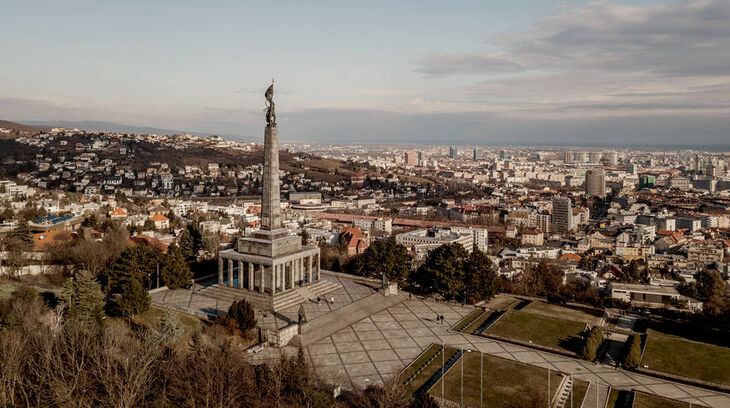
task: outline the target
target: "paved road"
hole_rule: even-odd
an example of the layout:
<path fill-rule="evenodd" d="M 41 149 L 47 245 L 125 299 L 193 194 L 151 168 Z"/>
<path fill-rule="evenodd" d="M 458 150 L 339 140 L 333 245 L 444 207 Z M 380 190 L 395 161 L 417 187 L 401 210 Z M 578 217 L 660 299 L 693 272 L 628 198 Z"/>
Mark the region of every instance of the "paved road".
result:
<path fill-rule="evenodd" d="M 470 312 L 473 308 L 438 302 L 419 300 L 414 298 L 363 319 L 329 336 L 307 348 L 307 352 L 323 373 L 332 383 L 359 388 L 391 378 L 431 343 L 443 343 L 449 346 L 471 349 L 537 366 L 574 374 L 576 378 L 614 387 L 634 389 L 675 399 L 720 408 L 730 407 L 730 395 L 620 370 L 611 367 L 476 336 L 449 332 L 448 328 Z M 446 324 L 435 322 L 435 315 L 444 315 Z"/>

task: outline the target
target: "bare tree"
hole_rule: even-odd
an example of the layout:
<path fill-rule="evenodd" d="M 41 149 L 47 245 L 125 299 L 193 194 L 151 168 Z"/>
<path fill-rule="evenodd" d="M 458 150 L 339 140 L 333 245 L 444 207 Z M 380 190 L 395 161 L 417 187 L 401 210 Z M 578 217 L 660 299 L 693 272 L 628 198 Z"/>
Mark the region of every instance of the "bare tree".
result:
<path fill-rule="evenodd" d="M 21 393 L 25 385 L 25 379 L 23 373 L 23 369 L 26 362 L 26 341 L 24 336 L 18 331 L 9 331 L 0 336 L 0 405 L 9 407 L 21 405 L 21 401 L 16 396 Z"/>
<path fill-rule="evenodd" d="M 407 393 L 402 385 L 395 378 L 381 386 L 371 386 L 363 391 L 358 401 L 355 403 L 358 408 L 409 408 L 412 397 Z"/>
<path fill-rule="evenodd" d="M 101 393 L 101 405 L 110 407 L 127 408 L 137 406 L 154 387 L 156 375 L 156 368 L 162 350 L 150 334 L 145 334 L 141 340 L 136 339 L 129 336 L 125 327 L 112 327 L 104 331 L 103 338 L 95 366 L 100 383 L 105 392 Z"/>

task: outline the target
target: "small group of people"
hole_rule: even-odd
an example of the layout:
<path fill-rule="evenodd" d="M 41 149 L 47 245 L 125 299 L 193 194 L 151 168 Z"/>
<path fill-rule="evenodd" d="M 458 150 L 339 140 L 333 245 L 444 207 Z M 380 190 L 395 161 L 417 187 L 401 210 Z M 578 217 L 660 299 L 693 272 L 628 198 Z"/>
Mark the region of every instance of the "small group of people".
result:
<path fill-rule="evenodd" d="M 442 324 L 444 323 L 444 316 L 442 315 L 437 315 L 436 317 L 436 321 Z"/>
<path fill-rule="evenodd" d="M 322 297 L 318 296 L 317 299 L 317 304 L 320 305 L 322 301 L 327 301 L 325 297 Z M 330 304 L 334 304 L 334 296 L 331 296 L 330 299 Z"/>

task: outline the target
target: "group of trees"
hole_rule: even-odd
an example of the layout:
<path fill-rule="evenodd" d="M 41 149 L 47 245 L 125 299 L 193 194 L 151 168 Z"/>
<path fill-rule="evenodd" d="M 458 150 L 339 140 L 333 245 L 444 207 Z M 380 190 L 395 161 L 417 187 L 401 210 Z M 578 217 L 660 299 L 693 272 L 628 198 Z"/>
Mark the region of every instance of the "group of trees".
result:
<path fill-rule="evenodd" d="M 88 291 L 93 284 L 100 285 L 107 312 L 113 315 L 130 316 L 143 312 L 149 307 L 149 296 L 147 290 L 158 284 L 174 289 L 188 286 L 193 275 L 182 248 L 174 244 L 165 252 L 158 248 L 145 245 L 127 246 L 127 232 L 120 226 L 113 224 L 106 230 L 103 240 L 88 239 L 80 235 L 69 241 L 52 247 L 49 255 L 54 263 L 65 267 L 64 274 L 71 277 L 66 285 L 65 293 L 72 294 L 71 288 L 77 291 Z M 95 302 L 93 306 L 84 306 L 96 310 Z M 85 295 L 78 299 L 89 300 Z M 68 306 L 76 305 L 75 301 Z"/>
<path fill-rule="evenodd" d="M 191 271 L 180 248 L 176 245 L 171 245 L 166 253 L 156 247 L 141 245 L 126 248 L 112 264 L 100 275 L 100 279 L 106 291 L 108 300 L 107 309 L 111 314 L 126 316 L 131 316 L 145 311 L 149 306 L 149 296 L 147 291 L 152 285 L 151 278 L 160 278 L 160 284 L 175 289 L 188 286 L 193 276 Z"/>
<path fill-rule="evenodd" d="M 720 323 L 730 323 L 730 301 L 727 296 L 727 285 L 719 272 L 705 269 L 696 274 L 694 282 L 683 284 L 678 288 L 681 294 L 703 302 L 703 314 L 710 319 Z"/>
<path fill-rule="evenodd" d="M 131 327 L 120 321 L 103 321 L 82 318 L 68 314 L 60 318 L 48 319 L 54 312 L 35 291 L 22 289 L 9 300 L 0 302 L 0 406 L 88 407 L 101 406 L 130 407 L 154 406 L 199 407 L 302 407 L 314 408 L 337 407 L 368 408 L 435 408 L 434 401 L 428 396 L 412 399 L 397 382 L 369 388 L 364 392 L 345 392 L 335 400 L 332 386 L 322 379 L 305 358 L 303 352 L 264 365 L 254 366 L 248 361 L 241 347 L 226 336 L 221 335 L 217 326 L 206 326 L 192 334 L 188 347 L 170 347 L 170 340 L 180 336 L 180 326 L 171 315 L 163 314 L 158 327 L 138 326 Z"/>
<path fill-rule="evenodd" d="M 470 254 L 461 244 L 445 244 L 430 251 L 423 264 L 413 272 L 411 268 L 411 257 L 406 248 L 391 239 L 383 239 L 374 242 L 350 264 L 349 271 L 357 275 L 379 279 L 384 275 L 391 281 L 396 282 L 403 287 L 425 294 L 438 294 L 447 299 L 470 303 L 490 298 L 501 290 L 501 281 L 491 267 L 491 262 L 486 253 L 475 249 Z"/>
<path fill-rule="evenodd" d="M 521 281 L 503 281 L 503 288 L 505 292 L 522 295 L 541 297 L 545 297 L 548 301 L 562 304 L 568 302 L 575 302 L 600 307 L 610 300 L 605 294 L 594 287 L 587 281 L 575 279 L 565 280 L 563 270 L 557 265 L 547 260 L 543 260 L 524 271 Z"/>
<path fill-rule="evenodd" d="M 101 240 L 89 239 L 78 233 L 72 240 L 52 246 L 48 252 L 52 263 L 64 266 L 64 273 L 70 275 L 79 270 L 87 270 L 97 277 L 110 266 L 126 247 L 128 235 L 124 228 L 116 224 L 110 224 L 104 231 L 104 238 Z"/>
<path fill-rule="evenodd" d="M 430 251 L 423 265 L 415 271 L 412 280 L 421 290 L 427 293 L 437 293 L 448 299 L 471 303 L 481 300 L 490 298 L 501 290 L 500 280 L 492 269 L 490 260 L 486 254 L 478 250 L 474 250 L 469 254 L 461 244 L 446 244 Z"/>
<path fill-rule="evenodd" d="M 386 239 L 374 241 L 362 254 L 355 258 L 352 265 L 351 272 L 357 275 L 362 276 L 380 279 L 384 274 L 391 282 L 397 282 L 402 286 L 407 286 L 411 271 L 410 266 L 411 257 L 404 246 L 396 244 L 394 240 Z"/>

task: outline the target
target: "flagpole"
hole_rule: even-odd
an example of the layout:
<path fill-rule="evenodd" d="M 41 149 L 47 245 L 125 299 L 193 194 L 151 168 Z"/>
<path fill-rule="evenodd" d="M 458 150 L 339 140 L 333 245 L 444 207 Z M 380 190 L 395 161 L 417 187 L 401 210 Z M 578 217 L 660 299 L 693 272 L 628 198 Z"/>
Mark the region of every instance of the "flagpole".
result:
<path fill-rule="evenodd" d="M 483 406 L 483 353 L 480 352 L 480 408 L 484 407 Z"/>
<path fill-rule="evenodd" d="M 547 384 L 548 384 L 547 391 L 547 399 L 548 405 L 547 403 L 548 408 L 550 408 L 550 364 L 548 361 L 548 373 Z"/>
<path fill-rule="evenodd" d="M 444 403 L 444 383 L 445 379 L 444 366 L 445 344 L 442 344 L 442 357 L 441 378 L 441 386 L 442 406 Z"/>
<path fill-rule="evenodd" d="M 460 406 L 464 407 L 463 406 L 463 374 L 464 362 L 465 354 L 464 356 L 464 351 L 462 348 L 461 353 L 461 387 L 460 402 Z"/>

